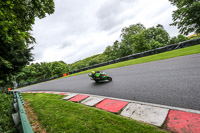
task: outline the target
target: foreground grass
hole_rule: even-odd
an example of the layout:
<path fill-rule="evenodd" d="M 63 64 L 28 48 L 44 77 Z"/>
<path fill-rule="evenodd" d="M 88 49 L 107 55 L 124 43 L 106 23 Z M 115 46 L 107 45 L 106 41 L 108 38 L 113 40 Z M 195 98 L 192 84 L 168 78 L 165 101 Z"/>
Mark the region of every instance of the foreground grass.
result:
<path fill-rule="evenodd" d="M 96 71 L 109 69 L 120 67 L 131 65 L 139 64 L 149 62 L 160 60 L 171 58 L 182 56 L 194 54 L 200 53 L 200 44 L 198 45 L 193 46 L 180 49 L 175 50 L 162 53 L 149 56 L 139 58 L 126 61 L 121 62 L 114 64 L 109 65 L 88 70 L 77 73 L 70 75 L 71 76 L 72 76 L 88 73 L 92 71 L 92 70 Z"/>
<path fill-rule="evenodd" d="M 165 132 L 159 129 L 159 128 L 142 123 L 132 120 L 101 110 L 94 108 L 88 107 L 84 105 L 62 100 L 64 96 L 60 95 L 50 94 L 23 94 L 23 98 L 28 101 L 29 101 L 31 107 L 38 117 L 38 119 L 40 123 L 47 131 L 47 132 L 54 133 L 68 132 L 75 133 L 91 133 L 95 132 L 112 133 L 112 132 L 125 133 L 123 132 L 130 133 L 139 132 L 144 133 L 142 132 L 151 133 L 158 133 Z"/>
<path fill-rule="evenodd" d="M 12 113 L 14 113 L 13 102 L 13 97 L 12 95 L 8 95 L 4 93 L 1 93 L 0 91 L 0 133 L 12 133 L 17 132 L 17 131 L 12 118 Z"/>

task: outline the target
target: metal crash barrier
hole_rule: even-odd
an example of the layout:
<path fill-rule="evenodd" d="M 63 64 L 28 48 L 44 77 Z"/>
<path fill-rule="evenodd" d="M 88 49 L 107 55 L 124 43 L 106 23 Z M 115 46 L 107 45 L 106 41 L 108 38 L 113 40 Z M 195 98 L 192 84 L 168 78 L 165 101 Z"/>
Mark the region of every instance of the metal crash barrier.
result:
<path fill-rule="evenodd" d="M 16 113 L 12 114 L 13 119 L 16 126 L 17 126 L 20 133 L 33 133 L 33 131 L 28 119 L 26 115 L 26 113 L 23 106 L 24 104 L 23 99 L 20 92 L 13 92 L 14 100 L 14 107 L 16 111 Z"/>

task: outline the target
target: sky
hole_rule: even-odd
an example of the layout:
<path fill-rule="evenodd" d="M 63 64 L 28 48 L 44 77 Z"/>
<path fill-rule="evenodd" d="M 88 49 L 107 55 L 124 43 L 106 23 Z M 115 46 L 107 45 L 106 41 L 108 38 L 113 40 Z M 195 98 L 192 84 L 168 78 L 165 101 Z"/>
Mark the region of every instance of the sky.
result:
<path fill-rule="evenodd" d="M 44 62 L 63 61 L 69 64 L 73 63 L 79 60 L 89 57 L 93 55 L 102 53 L 108 45 L 113 45 L 115 40 L 121 40 L 120 37 L 121 29 L 130 25 L 139 23 L 143 24 L 147 28 L 149 28 L 157 25 L 158 24 L 162 24 L 171 37 L 178 35 L 178 29 L 174 26 L 169 26 L 169 24 L 173 22 L 172 19 L 172 14 L 176 7 L 170 4 L 169 0 L 54 0 L 55 4 L 55 12 L 42 19 L 36 19 L 33 29 L 32 34 L 35 38 L 37 43 L 33 45 L 35 49 L 31 52 L 34 54 L 34 63 L 39 62 Z"/>

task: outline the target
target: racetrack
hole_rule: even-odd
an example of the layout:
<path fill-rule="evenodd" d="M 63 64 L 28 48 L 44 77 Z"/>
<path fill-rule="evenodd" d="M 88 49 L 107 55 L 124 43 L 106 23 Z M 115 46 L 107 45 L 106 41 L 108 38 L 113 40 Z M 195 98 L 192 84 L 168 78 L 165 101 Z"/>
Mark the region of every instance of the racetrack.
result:
<path fill-rule="evenodd" d="M 174 58 L 151 62 L 140 64 L 117 68 L 106 70 L 104 71 L 107 73 L 113 78 L 113 82 L 104 82 L 96 84 L 94 81 L 90 80 L 87 74 L 64 78 L 50 81 L 26 87 L 19 89 L 19 91 L 61 91 L 82 93 L 113 97 L 131 100 L 172 106 L 185 108 L 190 109 L 200 110 L 200 54 L 196 54 L 192 55 L 184 56 Z"/>

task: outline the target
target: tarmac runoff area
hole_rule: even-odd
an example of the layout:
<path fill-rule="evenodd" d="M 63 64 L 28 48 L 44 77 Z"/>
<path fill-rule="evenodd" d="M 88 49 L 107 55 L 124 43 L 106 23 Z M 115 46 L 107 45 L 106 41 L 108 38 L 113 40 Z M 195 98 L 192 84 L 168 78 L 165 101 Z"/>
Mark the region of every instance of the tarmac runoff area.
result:
<path fill-rule="evenodd" d="M 100 96 L 85 94 L 66 92 L 60 92 L 40 91 L 35 92 L 37 91 L 31 92 L 22 92 L 25 93 L 46 93 L 55 94 L 66 95 L 66 97 L 62 99 L 78 103 L 85 104 L 85 105 L 97 108 L 117 114 L 126 117 L 152 125 L 162 128 L 164 128 L 172 132 L 183 133 L 200 133 L 200 111 L 174 107 L 155 104 L 141 102 L 122 99 L 120 99 L 109 97 Z"/>

